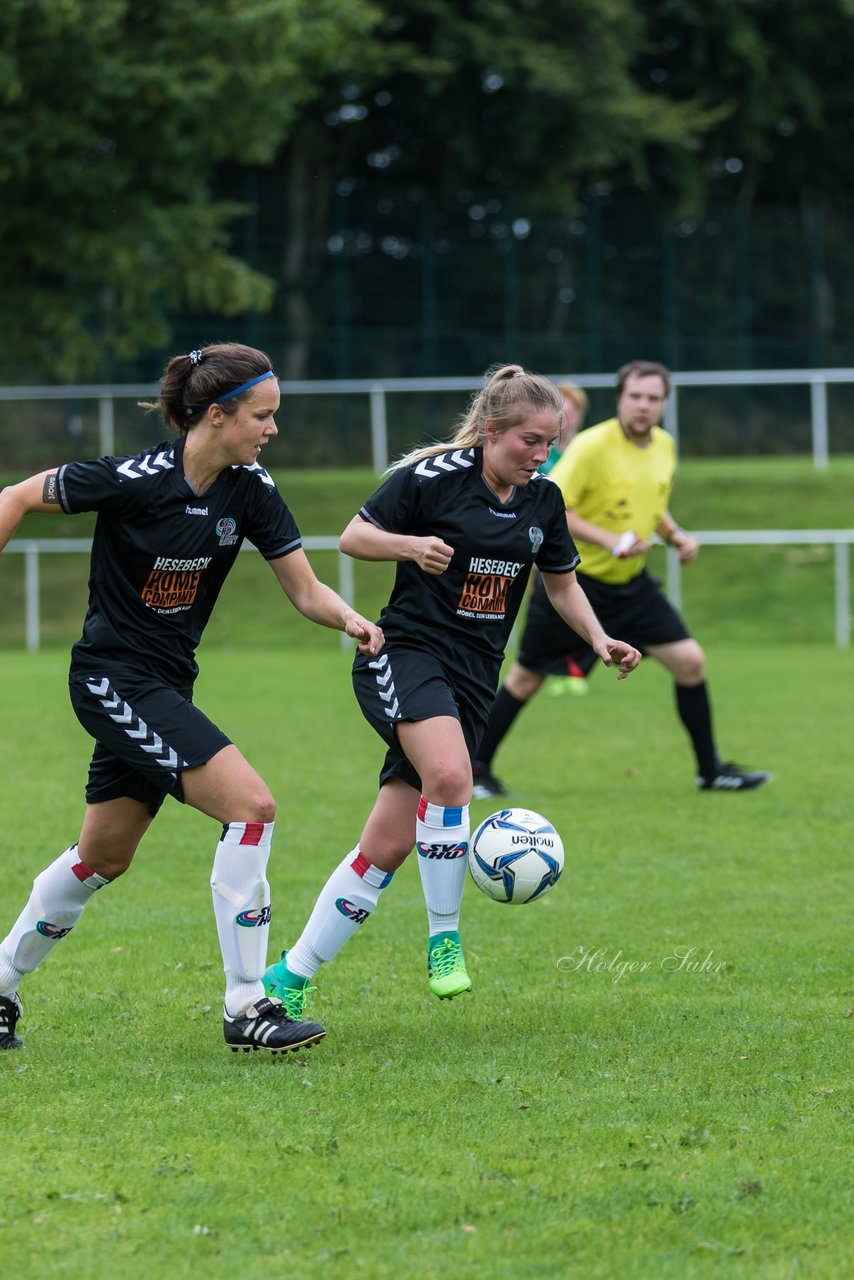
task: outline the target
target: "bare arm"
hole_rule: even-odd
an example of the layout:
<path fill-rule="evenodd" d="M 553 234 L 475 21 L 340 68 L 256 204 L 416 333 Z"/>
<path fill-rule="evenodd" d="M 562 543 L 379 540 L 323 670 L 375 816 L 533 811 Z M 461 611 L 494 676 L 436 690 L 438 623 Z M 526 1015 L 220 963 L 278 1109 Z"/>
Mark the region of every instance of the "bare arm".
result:
<path fill-rule="evenodd" d="M 13 536 L 25 515 L 34 512 L 62 514 L 56 487 L 56 468 L 32 476 L 17 484 L 7 486 L 0 493 L 0 551 L 4 548 Z"/>
<path fill-rule="evenodd" d="M 360 650 L 373 655 L 379 652 L 384 643 L 382 630 L 352 609 L 332 588 L 318 580 L 304 552 L 297 550 L 285 556 L 270 561 L 271 567 L 288 598 L 297 610 L 311 621 L 344 632 L 355 639 Z"/>
<path fill-rule="evenodd" d="M 393 533 L 382 530 L 357 514 L 344 530 L 339 541 L 341 551 L 354 558 L 371 561 L 415 561 L 424 572 L 437 575 L 443 573 L 447 569 L 453 555 L 453 548 L 437 537 L 418 537 L 410 535 Z"/>
<path fill-rule="evenodd" d="M 566 514 L 567 524 L 571 535 L 592 545 L 599 546 L 613 553 L 621 539 L 625 536 L 602 528 L 579 516 L 575 510 L 567 508 Z M 633 543 L 620 551 L 620 558 L 632 555 L 646 554 L 650 549 L 650 544 L 644 539 L 636 536 Z"/>
<path fill-rule="evenodd" d="M 616 661 L 619 665 L 618 678 L 623 680 L 639 664 L 642 654 L 628 643 L 612 639 L 605 633 L 574 573 L 560 575 L 543 573 L 542 578 L 551 603 L 566 623 L 584 639 L 588 642 L 606 666 L 612 666 Z"/>
<path fill-rule="evenodd" d="M 679 527 L 669 512 L 665 512 L 656 528 L 656 532 L 666 544 L 673 546 L 677 551 L 680 563 L 687 563 L 695 558 L 699 549 L 699 545 L 696 539 Z"/>

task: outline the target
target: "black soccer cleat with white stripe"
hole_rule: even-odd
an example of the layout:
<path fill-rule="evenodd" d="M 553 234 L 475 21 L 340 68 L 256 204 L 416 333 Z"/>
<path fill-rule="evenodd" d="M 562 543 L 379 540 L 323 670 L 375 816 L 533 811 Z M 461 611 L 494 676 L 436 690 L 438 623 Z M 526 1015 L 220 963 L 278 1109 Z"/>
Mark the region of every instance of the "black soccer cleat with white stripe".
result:
<path fill-rule="evenodd" d="M 699 775 L 696 780 L 699 789 L 706 790 L 738 791 L 756 789 L 771 779 L 771 773 L 764 771 L 748 771 L 733 762 L 719 764 L 714 774 L 709 776 Z"/>
<path fill-rule="evenodd" d="M 311 1046 L 321 1040 L 326 1034 L 324 1026 L 314 1022 L 294 1020 L 287 1015 L 280 999 L 263 997 L 247 1009 L 244 1014 L 233 1018 L 224 1013 L 224 1034 L 226 1044 L 233 1052 L 263 1050 L 276 1054 L 288 1052 Z"/>
<path fill-rule="evenodd" d="M 13 1049 L 23 1048 L 23 1042 L 15 1033 L 16 1025 L 22 1014 L 22 1006 L 16 994 L 9 997 L 0 996 L 0 1050 Z"/>

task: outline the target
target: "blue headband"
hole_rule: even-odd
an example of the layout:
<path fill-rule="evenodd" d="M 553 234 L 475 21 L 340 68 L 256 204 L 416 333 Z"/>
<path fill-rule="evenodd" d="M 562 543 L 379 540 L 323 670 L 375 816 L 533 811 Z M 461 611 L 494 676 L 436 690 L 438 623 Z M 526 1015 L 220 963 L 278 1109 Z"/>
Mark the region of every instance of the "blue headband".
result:
<path fill-rule="evenodd" d="M 219 403 L 232 398 L 245 391 L 264 380 L 275 376 L 272 370 L 268 371 L 248 381 L 236 388 L 236 389 L 216 398 L 212 403 Z"/>

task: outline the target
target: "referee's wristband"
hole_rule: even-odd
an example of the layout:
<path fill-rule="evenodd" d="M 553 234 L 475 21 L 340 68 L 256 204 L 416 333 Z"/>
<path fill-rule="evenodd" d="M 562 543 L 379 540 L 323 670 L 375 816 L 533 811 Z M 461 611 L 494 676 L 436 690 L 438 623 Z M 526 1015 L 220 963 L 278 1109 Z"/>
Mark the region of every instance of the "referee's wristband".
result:
<path fill-rule="evenodd" d="M 683 528 L 679 526 L 674 526 L 669 532 L 665 540 L 668 545 L 672 545 L 674 537 L 685 532 Z"/>

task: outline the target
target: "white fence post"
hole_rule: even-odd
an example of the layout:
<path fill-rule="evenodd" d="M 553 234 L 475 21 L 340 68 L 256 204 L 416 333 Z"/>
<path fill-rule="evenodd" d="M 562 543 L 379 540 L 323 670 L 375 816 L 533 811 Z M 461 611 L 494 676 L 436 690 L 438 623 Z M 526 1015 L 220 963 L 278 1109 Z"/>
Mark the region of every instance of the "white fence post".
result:
<path fill-rule="evenodd" d="M 28 652 L 36 652 L 40 647 L 40 600 L 39 547 L 37 543 L 24 544 L 25 564 L 25 607 L 26 629 L 26 648 Z"/>
<path fill-rule="evenodd" d="M 111 396 L 101 396 L 99 400 L 99 447 L 101 456 L 113 456 L 115 452 L 115 434 L 114 401 Z"/>
<path fill-rule="evenodd" d="M 810 382 L 811 404 L 811 426 L 813 461 L 816 468 L 820 470 L 826 470 L 828 466 L 829 448 L 827 400 L 827 385 L 825 380 L 821 378 L 815 378 Z"/>
<path fill-rule="evenodd" d="M 837 647 L 846 648 L 850 646 L 850 602 L 849 579 L 849 543 L 838 542 L 835 546 L 835 630 Z"/>
<path fill-rule="evenodd" d="M 380 474 L 385 471 L 388 465 L 388 451 L 386 401 L 385 391 L 382 386 L 373 386 L 370 392 L 372 456 L 375 473 Z"/>
<path fill-rule="evenodd" d="M 678 395 L 678 387 L 673 385 L 665 405 L 663 425 L 674 440 L 677 456 L 679 452 L 679 418 Z"/>
<path fill-rule="evenodd" d="M 349 605 L 354 606 L 355 596 L 354 567 L 353 559 L 339 551 L 338 556 L 338 568 L 339 594 Z M 351 648 L 355 642 L 352 638 L 341 632 L 341 647 L 346 650 Z"/>
<path fill-rule="evenodd" d="M 676 549 L 669 546 L 666 549 L 666 577 L 665 584 L 667 597 L 676 610 L 681 610 L 682 591 L 681 586 L 681 566 Z"/>

